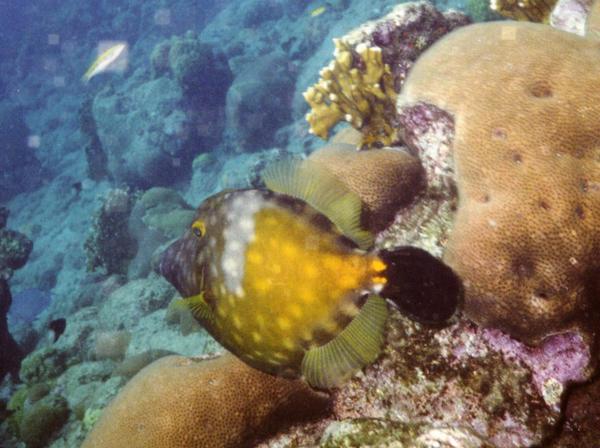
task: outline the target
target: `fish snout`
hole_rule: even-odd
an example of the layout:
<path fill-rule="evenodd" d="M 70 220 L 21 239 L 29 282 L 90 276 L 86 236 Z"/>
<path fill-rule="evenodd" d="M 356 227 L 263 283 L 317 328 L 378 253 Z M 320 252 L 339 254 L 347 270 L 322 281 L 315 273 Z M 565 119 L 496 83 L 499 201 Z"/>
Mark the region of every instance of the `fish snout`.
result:
<path fill-rule="evenodd" d="M 200 293 L 199 288 L 197 284 L 193 261 L 194 261 L 196 252 L 184 239 L 179 239 L 170 245 L 162 254 L 158 266 L 158 273 L 173 285 L 183 297 L 187 297 Z"/>

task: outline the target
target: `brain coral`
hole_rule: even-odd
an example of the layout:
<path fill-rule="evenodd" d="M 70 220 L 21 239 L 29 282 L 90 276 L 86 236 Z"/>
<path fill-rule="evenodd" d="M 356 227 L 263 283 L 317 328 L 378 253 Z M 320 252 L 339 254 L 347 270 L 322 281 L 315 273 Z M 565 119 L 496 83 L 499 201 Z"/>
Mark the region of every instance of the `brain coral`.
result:
<path fill-rule="evenodd" d="M 459 202 L 452 232 L 446 248 L 445 259 L 465 281 L 465 308 L 469 316 L 481 324 L 498 327 L 529 343 L 536 343 L 549 334 L 574 329 L 590 335 L 594 325 L 592 321 L 600 301 L 600 111 L 600 42 L 560 31 L 541 24 L 506 22 L 494 22 L 468 26 L 452 32 L 425 52 L 413 67 L 398 102 L 399 114 L 419 104 L 429 104 L 448 112 L 454 119 L 453 153 Z"/>
<path fill-rule="evenodd" d="M 328 397 L 313 391 L 304 382 L 297 380 L 293 381 L 269 375 L 251 368 L 230 354 L 215 359 L 202 361 L 178 356 L 165 357 L 145 368 L 134 377 L 106 409 L 97 424 L 83 444 L 81 448 L 171 448 L 204 447 L 219 448 L 248 446 L 255 437 L 272 431 L 284 421 L 307 416 L 317 417 L 328 408 Z"/>

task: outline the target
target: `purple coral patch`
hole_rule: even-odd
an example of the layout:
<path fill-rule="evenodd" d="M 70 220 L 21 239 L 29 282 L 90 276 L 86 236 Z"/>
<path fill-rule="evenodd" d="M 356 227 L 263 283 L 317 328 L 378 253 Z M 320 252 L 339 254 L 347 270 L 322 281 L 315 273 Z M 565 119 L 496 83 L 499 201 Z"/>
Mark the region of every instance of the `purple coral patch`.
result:
<path fill-rule="evenodd" d="M 561 393 L 569 383 L 586 381 L 589 372 L 590 356 L 589 347 L 578 333 L 567 333 L 550 336 L 538 347 L 530 347 L 512 338 L 505 333 L 495 329 L 484 329 L 482 335 L 492 348 L 502 353 L 506 359 L 524 363 L 532 372 L 534 383 L 540 393 L 547 401 L 552 398 L 548 390 L 553 384 L 560 385 L 559 392 L 556 401 L 552 400 L 547 404 L 558 406 Z"/>

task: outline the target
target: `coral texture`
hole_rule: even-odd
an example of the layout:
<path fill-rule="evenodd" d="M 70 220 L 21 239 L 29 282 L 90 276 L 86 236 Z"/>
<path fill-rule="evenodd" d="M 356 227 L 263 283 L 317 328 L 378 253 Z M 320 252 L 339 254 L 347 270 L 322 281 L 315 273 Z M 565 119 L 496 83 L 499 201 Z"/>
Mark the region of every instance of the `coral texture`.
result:
<path fill-rule="evenodd" d="M 177 36 L 172 38 L 169 43 L 168 60 L 169 68 L 186 94 L 193 96 L 195 101 L 199 101 L 212 106 L 218 106 L 223 104 L 226 92 L 232 81 L 233 77 L 225 57 L 208 43 L 201 42 L 193 32 L 189 32 L 181 37 Z"/>
<path fill-rule="evenodd" d="M 396 6 L 385 18 L 364 24 L 341 38 L 334 40 L 336 48 L 333 61 L 320 71 L 320 80 L 303 94 L 312 109 L 306 116 L 311 132 L 326 140 L 331 129 L 340 121 L 346 121 L 363 133 L 363 144 L 367 146 L 389 145 L 398 141 L 394 103 L 407 72 L 418 56 L 440 37 L 455 27 L 468 23 L 469 19 L 458 12 L 441 13 L 427 2 L 411 3 Z"/>
<path fill-rule="evenodd" d="M 210 141 L 199 137 L 207 125 L 209 130 L 214 123 L 209 115 L 198 117 L 196 110 L 185 104 L 185 94 L 175 80 L 165 76 L 142 83 L 134 79 L 116 89 L 104 90 L 95 95 L 92 107 L 93 116 L 101 146 L 106 153 L 109 173 L 118 183 L 141 188 L 172 184 L 184 178 L 189 172 L 192 158 Z"/>
<path fill-rule="evenodd" d="M 387 326 L 386 345 L 378 361 L 366 368 L 363 375 L 358 375 L 338 389 L 333 395 L 333 414 L 314 424 L 297 426 L 285 433 L 274 437 L 259 447 L 292 446 L 317 446 L 322 442 L 325 429 L 330 423 L 364 418 L 384 419 L 392 426 L 407 422 L 440 427 L 448 426 L 488 441 L 496 448 L 515 448 L 542 444 L 554 433 L 556 425 L 560 423 L 560 409 L 556 401 L 564 398 L 564 392 L 569 382 L 586 378 L 587 371 L 582 362 L 589 354 L 586 347 L 581 353 L 580 339 L 560 337 L 534 351 L 499 331 L 483 329 L 463 319 L 444 329 L 426 328 L 403 317 L 396 310 L 391 310 Z M 369 437 L 368 431 L 361 436 Z"/>
<path fill-rule="evenodd" d="M 282 424 L 295 418 L 316 417 L 329 408 L 327 397 L 312 391 L 305 383 L 276 377 L 254 370 L 231 355 L 224 355 L 215 359 L 203 360 L 174 356 L 163 358 L 146 367 L 133 378 L 106 409 L 103 415 L 84 443 L 82 448 L 114 448 L 126 446 L 131 448 L 204 447 L 212 448 L 249 446 L 254 438 L 276 429 Z"/>
<path fill-rule="evenodd" d="M 591 336 L 598 304 L 600 263 L 597 253 L 600 249 L 600 233 L 597 229 L 600 218 L 600 130 L 600 82 L 595 74 L 600 68 L 597 42 L 539 24 L 508 22 L 494 22 L 465 27 L 450 34 L 421 56 L 410 72 L 398 101 L 399 115 L 410 114 L 415 105 L 431 105 L 448 113 L 455 123 L 452 149 L 459 203 L 444 257 L 463 279 L 466 293 L 465 308 L 468 315 L 480 324 L 499 328 L 528 343 L 538 343 L 547 335 L 572 329 Z M 423 149 L 412 143 L 411 148 L 418 153 Z"/>
<path fill-rule="evenodd" d="M 97 132 L 97 129 L 92 110 L 93 102 L 93 97 L 88 97 L 83 102 L 79 110 L 79 117 L 80 129 L 82 133 L 87 139 L 84 149 L 86 158 L 87 168 L 87 175 L 92 179 L 97 181 L 107 177 L 109 173 L 107 168 L 108 160 Z"/>
<path fill-rule="evenodd" d="M 600 439 L 600 381 L 597 377 L 593 382 L 582 386 L 574 390 L 570 396 L 564 411 L 565 419 L 564 424 L 560 432 L 554 440 L 549 444 L 549 448 L 564 448 L 595 447 Z"/>
<path fill-rule="evenodd" d="M 129 262 L 137 252 L 137 244 L 128 232 L 128 219 L 134 203 L 134 197 L 125 189 L 114 189 L 107 194 L 102 205 L 95 215 L 93 225 L 84 245 L 88 261 L 88 270 L 93 271 L 98 268 L 103 268 L 107 274 L 126 274 Z"/>
<path fill-rule="evenodd" d="M 275 132 L 281 127 L 287 123 L 290 117 L 291 100 L 294 80 L 290 65 L 282 53 L 275 52 L 250 61 L 239 71 L 227 93 L 225 108 L 227 146 L 236 152 L 257 150 L 272 147 L 275 143 Z"/>
<path fill-rule="evenodd" d="M 48 395 L 23 410 L 22 418 L 19 422 L 19 432 L 22 439 L 28 448 L 40 448 L 47 446 L 47 442 L 52 438 L 53 432 L 61 428 L 67 419 L 69 414 L 68 406 L 66 401 L 63 397 L 55 395 Z"/>
<path fill-rule="evenodd" d="M 467 429 L 458 427 L 412 423 L 404 423 L 382 419 L 355 419 L 332 423 L 327 427 L 319 445 L 320 448 L 359 448 L 366 447 L 389 448 L 428 448 L 433 447 L 456 448 L 495 448 L 492 444 L 485 441 Z"/>
<path fill-rule="evenodd" d="M 35 137 L 31 135 L 26 123 L 23 110 L 19 107 L 3 100 L 0 104 L 0 201 L 6 201 L 16 194 L 38 186 L 40 182 L 40 164 L 35 155 L 33 147 L 39 143 L 39 136 Z M 33 139 L 29 140 L 30 135 Z"/>
<path fill-rule="evenodd" d="M 27 261 L 33 248 L 33 242 L 23 233 L 4 228 L 0 230 L 0 278 L 9 279 L 12 277 L 14 271 L 23 267 Z"/>

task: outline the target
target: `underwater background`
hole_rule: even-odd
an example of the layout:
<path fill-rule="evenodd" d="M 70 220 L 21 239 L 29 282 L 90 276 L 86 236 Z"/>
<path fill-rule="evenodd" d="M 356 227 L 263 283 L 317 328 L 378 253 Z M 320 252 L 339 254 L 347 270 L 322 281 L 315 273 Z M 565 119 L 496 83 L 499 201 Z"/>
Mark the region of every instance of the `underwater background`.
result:
<path fill-rule="evenodd" d="M 600 221 L 600 86 L 596 12 L 590 0 L 509 2 L 474 0 L 402 3 L 395 0 L 215 0 L 107 0 L 92 2 L 0 0 L 0 447 L 446 447 L 600 447 L 597 367 Z M 425 299 L 407 312 L 389 311 L 383 348 L 376 361 L 332 390 L 314 390 L 303 381 L 257 371 L 230 354 L 180 305 L 181 294 L 161 272 L 161 258 L 170 244 L 188 232 L 202 201 L 226 189 L 265 188 L 264 170 L 274 162 L 291 158 L 305 159 L 324 168 L 362 201 L 361 225 L 375 235 L 375 251 L 413 245 L 444 261 L 461 278 L 464 295 L 459 311 L 445 325 L 424 325 L 415 315 L 430 315 L 436 302 Z M 260 259 L 267 266 L 273 253 Z"/>

